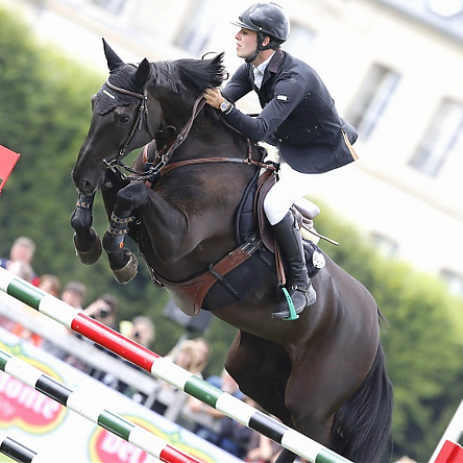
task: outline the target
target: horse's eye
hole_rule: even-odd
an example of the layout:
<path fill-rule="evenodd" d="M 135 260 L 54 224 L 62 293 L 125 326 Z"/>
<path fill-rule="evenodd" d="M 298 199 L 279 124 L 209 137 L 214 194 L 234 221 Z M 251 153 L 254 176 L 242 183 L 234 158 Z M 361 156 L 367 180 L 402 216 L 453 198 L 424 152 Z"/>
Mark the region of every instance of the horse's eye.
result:
<path fill-rule="evenodd" d="M 124 124 L 128 122 L 129 121 L 129 117 L 127 116 L 121 116 L 119 120 L 119 122 Z"/>

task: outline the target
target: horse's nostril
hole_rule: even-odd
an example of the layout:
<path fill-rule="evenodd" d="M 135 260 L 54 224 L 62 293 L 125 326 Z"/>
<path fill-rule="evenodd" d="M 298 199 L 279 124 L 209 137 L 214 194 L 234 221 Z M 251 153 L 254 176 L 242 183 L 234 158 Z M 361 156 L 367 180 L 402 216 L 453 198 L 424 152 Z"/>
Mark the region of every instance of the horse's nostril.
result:
<path fill-rule="evenodd" d="M 89 181 L 84 179 L 74 179 L 74 181 L 75 185 L 80 193 L 90 196 L 94 193 L 94 188 L 93 184 Z"/>

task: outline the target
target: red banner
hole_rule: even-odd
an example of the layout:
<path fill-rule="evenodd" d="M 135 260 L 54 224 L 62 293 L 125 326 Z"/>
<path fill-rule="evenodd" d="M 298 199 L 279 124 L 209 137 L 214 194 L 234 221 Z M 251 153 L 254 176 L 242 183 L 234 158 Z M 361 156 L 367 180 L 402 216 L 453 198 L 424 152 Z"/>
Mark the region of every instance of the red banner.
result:
<path fill-rule="evenodd" d="M 20 154 L 14 152 L 0 145 L 0 194 L 10 174 L 19 158 Z"/>

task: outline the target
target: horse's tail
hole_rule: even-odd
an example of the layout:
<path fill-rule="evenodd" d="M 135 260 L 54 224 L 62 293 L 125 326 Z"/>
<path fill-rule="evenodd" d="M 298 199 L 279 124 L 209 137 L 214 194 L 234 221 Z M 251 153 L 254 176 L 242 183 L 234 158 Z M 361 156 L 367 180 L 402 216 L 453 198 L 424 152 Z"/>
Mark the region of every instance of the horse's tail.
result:
<path fill-rule="evenodd" d="M 332 442 L 337 442 L 336 451 L 355 463 L 366 463 L 379 462 L 386 445 L 391 427 L 393 404 L 393 388 L 386 371 L 384 350 L 380 344 L 372 367 L 364 381 L 358 390 L 342 407 L 336 414 L 332 431 Z"/>

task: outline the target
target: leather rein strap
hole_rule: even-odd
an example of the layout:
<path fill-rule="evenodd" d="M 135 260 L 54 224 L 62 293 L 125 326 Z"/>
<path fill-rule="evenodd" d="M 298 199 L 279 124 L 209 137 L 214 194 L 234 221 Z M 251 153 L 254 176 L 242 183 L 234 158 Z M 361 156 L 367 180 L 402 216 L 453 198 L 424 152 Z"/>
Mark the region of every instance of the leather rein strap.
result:
<path fill-rule="evenodd" d="M 250 141 L 248 139 L 248 155 L 245 159 L 239 158 L 221 157 L 201 158 L 181 161 L 174 163 L 168 164 L 175 150 L 183 144 L 190 132 L 194 122 L 207 102 L 206 101 L 203 94 L 199 95 L 194 104 L 191 116 L 185 125 L 168 148 L 158 151 L 156 145 L 155 136 L 151 132 L 148 120 L 148 92 L 147 88 L 144 89 L 143 94 L 130 91 L 111 84 L 108 79 L 105 84 L 114 91 L 129 95 L 141 99 L 138 115 L 126 140 L 120 150 L 118 157 L 119 159 L 111 162 L 107 162 L 107 167 L 111 169 L 115 169 L 115 163 L 136 176 L 127 176 L 121 173 L 122 176 L 130 180 L 146 180 L 149 185 L 158 176 L 162 176 L 171 171 L 180 167 L 203 163 L 231 162 L 257 166 L 269 170 L 276 170 L 274 166 L 253 160 L 251 156 L 252 152 Z M 147 171 L 141 172 L 121 162 L 120 158 L 125 157 L 125 150 L 133 138 L 137 130 L 142 129 L 144 124 L 152 141 L 145 146 L 143 152 L 143 162 L 147 167 Z"/>

